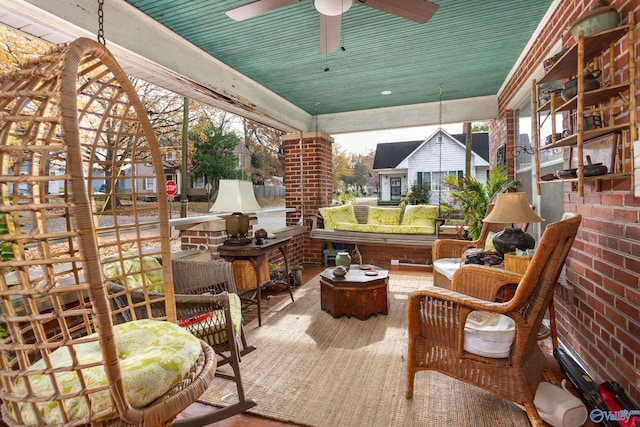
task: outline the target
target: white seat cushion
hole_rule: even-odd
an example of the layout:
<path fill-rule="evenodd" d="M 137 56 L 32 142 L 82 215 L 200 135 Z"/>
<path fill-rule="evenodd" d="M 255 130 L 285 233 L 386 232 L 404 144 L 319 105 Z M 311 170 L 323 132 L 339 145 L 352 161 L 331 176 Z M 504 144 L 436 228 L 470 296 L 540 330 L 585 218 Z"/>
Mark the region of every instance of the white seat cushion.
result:
<path fill-rule="evenodd" d="M 484 357 L 495 358 L 504 358 L 508 357 L 511 345 L 515 336 L 515 322 L 510 318 L 504 315 L 479 310 L 470 313 L 465 324 L 464 333 L 464 350 Z"/>
<path fill-rule="evenodd" d="M 460 268 L 461 264 L 459 258 L 441 258 L 433 262 L 433 267 L 435 271 L 441 274 L 451 281 L 454 273 Z"/>

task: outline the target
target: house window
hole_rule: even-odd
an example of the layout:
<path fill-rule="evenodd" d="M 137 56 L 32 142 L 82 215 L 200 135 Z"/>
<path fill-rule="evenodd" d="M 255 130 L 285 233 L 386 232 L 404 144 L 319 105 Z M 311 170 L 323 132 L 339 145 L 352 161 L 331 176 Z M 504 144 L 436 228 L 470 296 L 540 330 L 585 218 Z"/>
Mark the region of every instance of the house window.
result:
<path fill-rule="evenodd" d="M 431 175 L 431 190 L 434 191 L 440 191 L 442 186 L 442 177 L 445 175 L 440 172 L 432 172 Z"/>
<path fill-rule="evenodd" d="M 152 191 L 156 191 L 156 179 L 154 178 L 145 178 L 143 182 L 143 189 L 146 190 Z"/>
<path fill-rule="evenodd" d="M 200 188 L 204 188 L 205 184 L 205 181 L 204 176 L 199 176 L 201 177 L 196 177 L 196 178 L 192 180 L 192 186 L 197 189 Z"/>

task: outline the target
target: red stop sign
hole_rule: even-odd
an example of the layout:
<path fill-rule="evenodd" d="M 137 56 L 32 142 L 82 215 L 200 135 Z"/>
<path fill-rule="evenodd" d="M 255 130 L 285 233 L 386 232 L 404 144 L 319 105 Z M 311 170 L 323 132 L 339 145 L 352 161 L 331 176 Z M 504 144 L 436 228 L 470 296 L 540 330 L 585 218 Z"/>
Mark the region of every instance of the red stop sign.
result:
<path fill-rule="evenodd" d="M 177 190 L 177 186 L 175 182 L 176 181 L 170 180 L 166 182 L 166 191 L 167 195 L 172 196 L 176 194 Z"/>

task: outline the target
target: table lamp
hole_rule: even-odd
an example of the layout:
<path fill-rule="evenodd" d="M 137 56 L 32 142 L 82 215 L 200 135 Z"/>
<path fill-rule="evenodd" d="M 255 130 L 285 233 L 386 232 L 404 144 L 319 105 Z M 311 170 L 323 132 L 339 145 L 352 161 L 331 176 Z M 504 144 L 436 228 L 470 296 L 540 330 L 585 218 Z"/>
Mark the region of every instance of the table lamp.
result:
<path fill-rule="evenodd" d="M 213 205 L 208 211 L 215 213 L 230 213 L 225 219 L 225 227 L 228 238 L 224 244 L 244 245 L 250 243 L 251 239 L 248 237 L 249 225 L 249 217 L 247 213 L 257 212 L 262 210 L 255 197 L 252 182 L 239 180 L 219 180 L 219 186 L 218 195 Z"/>
<path fill-rule="evenodd" d="M 531 223 L 544 221 L 544 219 L 537 215 L 531 207 L 526 197 L 526 193 L 518 192 L 516 193 L 502 193 L 498 194 L 493 210 L 484 218 L 483 222 L 494 223 L 511 223 L 511 227 L 508 227 L 496 234 L 493 239 L 494 246 L 499 256 L 503 258 L 505 253 L 513 252 L 517 249 L 524 250 L 535 248 L 535 239 L 530 235 L 518 228 L 513 227 L 515 223 Z"/>

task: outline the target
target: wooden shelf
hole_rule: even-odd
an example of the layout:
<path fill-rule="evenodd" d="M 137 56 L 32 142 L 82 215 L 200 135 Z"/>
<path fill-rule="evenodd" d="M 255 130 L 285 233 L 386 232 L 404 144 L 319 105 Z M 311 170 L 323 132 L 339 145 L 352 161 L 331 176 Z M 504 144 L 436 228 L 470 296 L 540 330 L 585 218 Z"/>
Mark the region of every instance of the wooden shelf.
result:
<path fill-rule="evenodd" d="M 592 35 L 584 37 L 584 58 L 590 58 L 595 57 L 628 32 L 628 25 L 618 27 Z M 568 78 L 576 75 L 576 64 L 578 60 L 578 43 L 576 43 L 564 53 L 564 54 L 538 82 L 540 84 Z"/>
<path fill-rule="evenodd" d="M 631 173 L 629 172 L 625 172 L 623 173 L 606 174 L 595 176 L 585 176 L 583 181 L 594 181 L 606 179 L 616 180 L 617 179 L 625 179 L 630 177 Z M 576 178 L 567 178 L 551 180 L 547 181 L 539 180 L 538 182 L 541 184 L 566 183 L 578 183 L 580 179 Z"/>
<path fill-rule="evenodd" d="M 628 91 L 630 87 L 629 83 L 625 83 L 589 91 L 584 93 L 583 101 L 585 106 L 590 106 L 595 105 L 601 102 L 606 102 L 612 97 L 622 94 Z M 555 110 L 557 112 L 569 111 L 577 109 L 577 95 L 568 101 L 558 105 Z M 551 111 L 551 101 L 547 102 L 538 109 L 538 112 L 542 112 Z M 559 96 L 555 102 L 564 101 Z"/>
<path fill-rule="evenodd" d="M 628 129 L 630 126 L 629 122 L 623 124 L 589 130 L 583 132 L 584 144 L 588 144 L 589 140 L 605 135 L 609 133 L 618 132 Z M 577 134 L 573 134 L 569 136 L 556 141 L 555 143 L 545 145 L 541 145 L 539 148 L 541 151 L 571 146 L 577 144 Z"/>
<path fill-rule="evenodd" d="M 603 179 L 631 179 L 632 188 L 634 178 L 625 159 L 633 158 L 633 143 L 637 138 L 637 114 L 630 114 L 627 123 L 619 123 L 615 117 L 619 110 L 636 111 L 636 59 L 632 49 L 627 48 L 628 69 L 631 77 L 628 81 L 589 91 L 585 91 L 566 101 L 552 92 L 549 101 L 537 106 L 539 85 L 575 77 L 583 80 L 589 63 L 595 60 L 600 63 L 599 68 L 609 71 L 609 80 L 613 83 L 618 57 L 614 58 L 612 48 L 617 43 L 623 43 L 627 46 L 635 46 L 634 21 L 634 14 L 629 12 L 627 24 L 585 37 L 581 36 L 575 44 L 565 51 L 540 80 L 532 82 L 532 97 L 534 116 L 535 170 L 540 175 L 540 152 L 553 149 L 576 148 L 571 157 L 586 155 L 584 149 L 600 137 L 613 133 L 622 134 L 611 139 L 611 149 L 615 149 L 615 144 L 623 144 L 622 149 L 614 154 L 621 153 L 625 172 L 585 177 L 583 167 L 578 168 L 577 177 L 546 181 L 538 180 L 538 195 L 542 184 L 565 182 L 572 183 L 572 191 L 578 191 L 580 197 L 584 197 L 584 182 L 595 182 L 594 191 L 601 191 Z M 571 135 L 557 140 L 542 146 L 540 131 L 546 120 L 551 120 L 552 132 L 557 132 L 558 113 L 563 113 L 565 119 L 569 118 L 573 124 L 566 126 L 575 132 Z M 591 115 L 599 115 L 606 127 L 584 130 L 584 120 Z M 624 37 L 628 39 L 624 42 L 620 42 Z"/>

